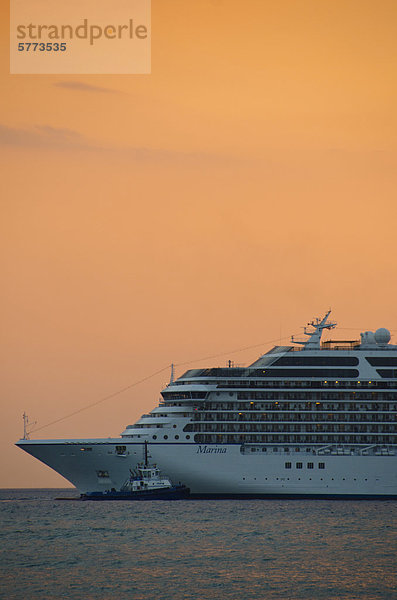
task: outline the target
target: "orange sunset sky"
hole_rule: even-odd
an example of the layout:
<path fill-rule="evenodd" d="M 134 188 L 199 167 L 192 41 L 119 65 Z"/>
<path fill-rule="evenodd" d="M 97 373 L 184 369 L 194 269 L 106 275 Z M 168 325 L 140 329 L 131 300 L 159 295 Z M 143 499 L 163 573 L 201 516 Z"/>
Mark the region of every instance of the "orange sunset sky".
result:
<path fill-rule="evenodd" d="M 301 333 L 301 326 L 332 307 L 332 317 L 343 328 L 332 336 L 353 340 L 361 331 L 387 326 L 397 339 L 396 197 L 397 7 L 395 0 L 246 0 L 152 0 L 152 75 L 9 75 L 8 4 L 2 1 L 0 125 L 1 185 L 1 314 L 2 324 L 0 453 L 1 457 L 0 487 L 63 487 L 68 482 L 12 444 L 22 435 L 22 411 L 42 427 L 172 363 L 192 362 L 198 366 L 225 364 L 228 358 L 247 365 L 285 336 Z M 166 371 L 101 405 L 31 435 L 38 438 L 114 436 L 154 406 L 170 374 Z M 232 350 L 255 345 L 259 347 L 232 354 Z M 208 356 L 224 354 L 214 359 L 194 361 Z M 189 367 L 180 365 L 176 375 Z"/>

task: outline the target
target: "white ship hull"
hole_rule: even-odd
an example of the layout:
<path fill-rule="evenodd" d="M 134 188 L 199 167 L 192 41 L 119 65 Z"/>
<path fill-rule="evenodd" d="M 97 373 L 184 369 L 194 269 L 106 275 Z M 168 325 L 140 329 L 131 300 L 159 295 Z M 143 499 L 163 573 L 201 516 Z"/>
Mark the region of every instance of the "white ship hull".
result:
<path fill-rule="evenodd" d="M 280 497 L 284 496 L 301 497 L 397 497 L 397 456 L 352 456 L 344 454 L 333 456 L 314 455 L 303 452 L 296 456 L 291 453 L 267 454 L 258 453 L 242 454 L 239 444 L 222 445 L 218 446 L 189 443 L 159 443 L 150 445 L 150 460 L 158 464 L 161 470 L 169 476 L 173 483 L 182 483 L 190 488 L 192 494 L 198 496 L 235 497 Z M 114 488 L 118 490 L 129 475 L 129 469 L 133 469 L 142 459 L 142 443 L 129 443 L 123 440 L 127 448 L 126 454 L 121 456 L 115 454 L 115 446 L 121 443 L 119 438 L 105 440 L 20 440 L 17 445 L 62 475 L 83 493 Z M 286 462 L 291 462 L 291 468 L 285 469 Z M 299 463 L 303 464 L 300 470 L 295 466 Z M 104 477 L 98 477 L 98 473 L 109 475 Z M 320 463 L 324 464 L 324 468 L 319 468 Z M 310 462 L 313 466 L 308 468 Z"/>

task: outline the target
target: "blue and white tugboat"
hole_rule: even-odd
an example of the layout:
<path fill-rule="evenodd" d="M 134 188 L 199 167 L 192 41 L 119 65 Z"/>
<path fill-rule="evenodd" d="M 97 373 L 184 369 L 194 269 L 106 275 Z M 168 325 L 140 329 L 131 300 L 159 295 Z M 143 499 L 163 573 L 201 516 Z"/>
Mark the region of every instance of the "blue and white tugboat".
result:
<path fill-rule="evenodd" d="M 145 441 L 144 448 L 144 453 L 145 459 L 143 464 L 138 464 L 134 471 L 130 470 L 130 476 L 122 486 L 120 490 L 113 489 L 102 491 L 89 492 L 81 495 L 81 500 L 92 500 L 96 501 L 109 500 L 172 500 L 185 499 L 189 496 L 190 490 L 185 486 L 181 484 L 173 485 L 169 479 L 161 475 L 160 470 L 156 465 L 150 465 L 148 462 L 148 445 Z"/>

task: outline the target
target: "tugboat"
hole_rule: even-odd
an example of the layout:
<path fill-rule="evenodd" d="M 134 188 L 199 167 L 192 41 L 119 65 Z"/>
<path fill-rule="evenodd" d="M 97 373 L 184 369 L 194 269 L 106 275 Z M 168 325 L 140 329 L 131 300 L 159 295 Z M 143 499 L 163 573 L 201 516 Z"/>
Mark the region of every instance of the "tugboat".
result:
<path fill-rule="evenodd" d="M 111 489 L 102 492 L 98 491 L 81 494 L 81 500 L 92 500 L 96 501 L 109 500 L 174 500 L 185 499 L 189 496 L 190 490 L 185 486 L 181 484 L 174 486 L 168 478 L 161 476 L 160 469 L 155 465 L 149 465 L 148 460 L 148 452 L 147 443 L 145 440 L 144 449 L 144 455 L 145 459 L 143 464 L 138 464 L 136 470 L 130 470 L 130 475 L 123 485 L 120 490 Z"/>

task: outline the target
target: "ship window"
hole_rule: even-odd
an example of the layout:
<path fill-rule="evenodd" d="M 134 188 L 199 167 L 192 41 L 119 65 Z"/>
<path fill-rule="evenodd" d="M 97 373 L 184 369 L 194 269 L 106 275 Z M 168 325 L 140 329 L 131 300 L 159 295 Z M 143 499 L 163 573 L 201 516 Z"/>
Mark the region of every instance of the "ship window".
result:
<path fill-rule="evenodd" d="M 97 473 L 98 478 L 109 478 L 109 474 L 108 471 L 103 470 L 99 470 L 95 473 Z"/>
<path fill-rule="evenodd" d="M 370 366 L 389 367 L 397 367 L 397 358 L 391 357 L 366 357 L 366 360 L 372 365 Z"/>
<path fill-rule="evenodd" d="M 320 462 L 318 466 L 319 469 L 324 469 L 325 467 L 325 463 L 321 462 Z"/>
<path fill-rule="evenodd" d="M 164 435 L 164 439 L 168 439 L 168 435 Z"/>
<path fill-rule="evenodd" d="M 377 369 L 377 373 L 383 378 L 396 378 L 397 376 L 397 369 Z"/>
<path fill-rule="evenodd" d="M 358 369 L 338 368 L 287 368 L 278 367 L 274 368 L 270 368 L 265 371 L 260 373 L 262 377 L 293 378 L 310 378 L 315 377 L 327 380 L 334 378 L 340 379 L 345 378 L 351 378 L 358 377 L 359 373 Z M 287 387 L 293 382 L 288 381 L 284 381 L 284 386 Z M 257 385 L 262 385 L 262 382 L 257 382 Z M 255 377 L 255 372 L 250 375 Z"/>
<path fill-rule="evenodd" d="M 296 463 L 296 468 L 298 469 L 302 469 L 303 464 L 301 462 L 297 462 L 299 463 Z"/>
<path fill-rule="evenodd" d="M 116 446 L 115 450 L 117 455 L 125 455 L 126 453 L 126 446 Z"/>
<path fill-rule="evenodd" d="M 186 439 L 190 439 L 190 435 L 186 435 L 186 437 L 185 435 Z"/>
<path fill-rule="evenodd" d="M 290 463 L 292 462 L 286 462 L 285 464 L 285 468 L 287 469 L 291 469 L 292 464 Z"/>
<path fill-rule="evenodd" d="M 179 439 L 179 435 L 175 435 L 175 439 Z"/>
<path fill-rule="evenodd" d="M 272 366 L 347 366 L 358 366 L 358 358 L 354 357 L 341 357 L 319 356 L 283 356 L 274 362 Z"/>
<path fill-rule="evenodd" d="M 307 464 L 307 468 L 309 469 L 313 469 L 314 465 L 312 462 L 310 462 Z"/>
<path fill-rule="evenodd" d="M 152 439 L 156 440 L 154 439 L 157 439 L 157 437 L 158 436 L 154 435 L 153 434 Z"/>
<path fill-rule="evenodd" d="M 171 392 L 163 392 L 162 394 L 165 400 L 171 400 L 190 399 L 191 397 L 191 393 L 189 392 L 177 392 L 179 393 Z M 180 404 L 176 404 L 179 405 L 180 407 Z"/>

